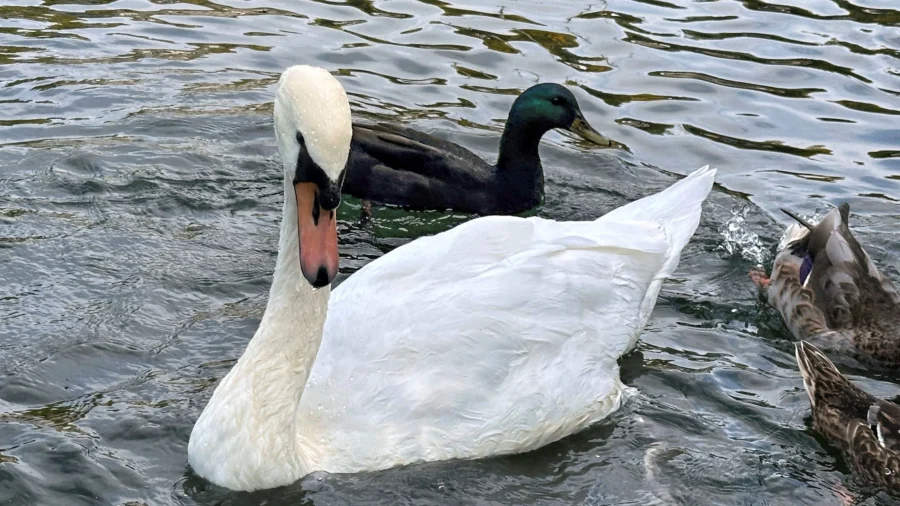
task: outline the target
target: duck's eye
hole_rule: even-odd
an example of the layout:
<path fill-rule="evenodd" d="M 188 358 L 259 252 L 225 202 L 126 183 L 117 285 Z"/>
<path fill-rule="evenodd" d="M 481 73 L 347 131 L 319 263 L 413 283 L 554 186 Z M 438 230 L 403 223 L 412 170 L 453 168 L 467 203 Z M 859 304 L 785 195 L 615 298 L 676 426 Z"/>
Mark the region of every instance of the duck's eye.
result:
<path fill-rule="evenodd" d="M 563 105 L 565 101 L 564 100 L 561 96 L 556 96 L 551 99 L 551 103 L 554 105 L 559 106 Z"/>

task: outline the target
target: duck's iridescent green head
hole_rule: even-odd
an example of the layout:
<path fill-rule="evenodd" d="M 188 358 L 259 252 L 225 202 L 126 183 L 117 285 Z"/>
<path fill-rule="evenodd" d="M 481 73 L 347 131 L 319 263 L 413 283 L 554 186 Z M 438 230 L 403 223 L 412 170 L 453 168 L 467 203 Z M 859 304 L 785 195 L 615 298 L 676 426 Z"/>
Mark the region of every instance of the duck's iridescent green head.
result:
<path fill-rule="evenodd" d="M 543 83 L 530 87 L 515 100 L 509 115 L 509 122 L 543 132 L 556 128 L 564 129 L 574 133 L 587 140 L 602 146 L 611 146 L 611 141 L 599 133 L 587 122 L 582 113 L 575 97 L 568 89 L 560 85 L 552 83 Z"/>

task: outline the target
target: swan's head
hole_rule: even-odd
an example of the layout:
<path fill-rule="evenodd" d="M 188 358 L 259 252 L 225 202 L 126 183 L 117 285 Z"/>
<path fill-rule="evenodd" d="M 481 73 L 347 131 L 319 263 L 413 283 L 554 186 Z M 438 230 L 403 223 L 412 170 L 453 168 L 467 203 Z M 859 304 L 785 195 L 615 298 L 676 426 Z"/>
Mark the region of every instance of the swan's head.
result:
<path fill-rule="evenodd" d="M 574 95 L 566 87 L 553 83 L 541 83 L 528 88 L 515 100 L 510 112 L 509 119 L 515 123 L 528 125 L 542 133 L 557 128 L 569 131 L 589 141 L 602 146 L 611 146 L 613 142 L 595 130 L 586 120 Z"/>
<path fill-rule="evenodd" d="M 307 66 L 293 66 L 284 71 L 279 81 L 274 104 L 275 132 L 278 146 L 283 162 L 286 180 L 292 182 L 296 203 L 300 266 L 305 279 L 314 287 L 324 287 L 332 282 L 338 271 L 336 212 L 341 200 L 341 190 L 350 148 L 352 127 L 349 101 L 341 84 L 324 69 Z"/>

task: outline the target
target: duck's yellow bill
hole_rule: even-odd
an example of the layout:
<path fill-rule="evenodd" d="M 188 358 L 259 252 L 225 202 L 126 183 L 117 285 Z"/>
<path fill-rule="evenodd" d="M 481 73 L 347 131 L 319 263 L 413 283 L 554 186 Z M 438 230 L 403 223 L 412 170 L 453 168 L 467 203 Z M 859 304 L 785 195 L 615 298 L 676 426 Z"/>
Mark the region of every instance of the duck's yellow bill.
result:
<path fill-rule="evenodd" d="M 569 128 L 570 131 L 591 142 L 604 147 L 609 147 L 612 145 L 612 141 L 599 133 L 591 126 L 580 112 L 579 112 Z"/>

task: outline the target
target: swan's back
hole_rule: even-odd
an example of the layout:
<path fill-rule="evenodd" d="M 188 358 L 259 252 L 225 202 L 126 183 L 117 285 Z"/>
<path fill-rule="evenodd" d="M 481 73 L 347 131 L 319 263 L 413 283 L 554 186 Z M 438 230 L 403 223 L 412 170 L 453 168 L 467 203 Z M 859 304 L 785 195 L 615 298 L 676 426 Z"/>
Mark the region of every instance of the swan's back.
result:
<path fill-rule="evenodd" d="M 627 390 L 619 379 L 617 359 L 632 348 L 654 304 L 663 279 L 674 272 L 681 251 L 698 225 L 701 205 L 710 190 L 715 172 L 704 167 L 661 193 L 624 206 L 592 222 L 558 222 L 542 219 L 493 216 L 477 219 L 440 234 L 419 239 L 393 251 L 358 271 L 333 292 L 322 346 L 299 407 L 298 432 L 321 454 L 313 468 L 334 472 L 370 470 L 425 460 L 472 458 L 531 450 L 584 428 L 618 408 Z"/>

